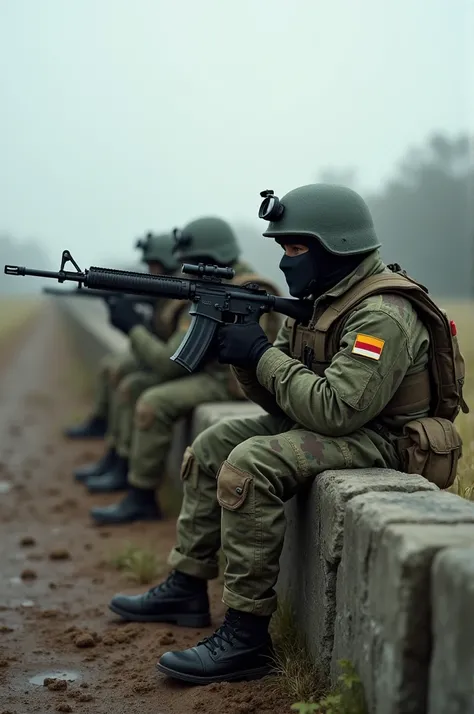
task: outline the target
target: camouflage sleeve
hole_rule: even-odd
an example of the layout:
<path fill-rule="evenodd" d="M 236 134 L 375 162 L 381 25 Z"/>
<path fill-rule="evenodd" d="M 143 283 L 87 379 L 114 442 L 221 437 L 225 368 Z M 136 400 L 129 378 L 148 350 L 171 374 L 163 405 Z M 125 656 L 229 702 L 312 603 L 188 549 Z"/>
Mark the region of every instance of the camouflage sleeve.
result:
<path fill-rule="evenodd" d="M 179 378 L 189 374 L 184 368 L 169 359 L 179 346 L 185 335 L 189 324 L 190 316 L 186 313 L 179 320 L 177 329 L 167 342 L 162 341 L 142 325 L 137 326 L 132 329 L 129 336 L 133 352 L 146 366 L 159 376 L 160 380 L 164 382 L 173 379 Z"/>
<path fill-rule="evenodd" d="M 281 415 L 282 412 L 276 401 L 274 394 L 271 393 L 258 381 L 255 370 L 246 370 L 234 367 L 230 367 L 238 381 L 246 398 L 257 404 L 270 414 Z M 287 319 L 281 327 L 274 342 L 274 347 L 278 349 L 285 355 L 289 355 L 289 342 L 290 328 Z"/>
<path fill-rule="evenodd" d="M 339 350 L 321 378 L 317 376 L 299 361 L 288 356 L 274 347 L 263 355 L 257 367 L 257 376 L 261 384 L 275 396 L 276 401 L 284 413 L 293 420 L 307 429 L 329 436 L 343 436 L 360 428 L 375 418 L 389 402 L 413 361 L 412 349 L 416 318 L 412 310 L 410 319 L 403 320 L 403 316 L 390 309 L 378 297 L 378 303 L 368 300 L 350 315 L 346 321 L 341 338 Z"/>

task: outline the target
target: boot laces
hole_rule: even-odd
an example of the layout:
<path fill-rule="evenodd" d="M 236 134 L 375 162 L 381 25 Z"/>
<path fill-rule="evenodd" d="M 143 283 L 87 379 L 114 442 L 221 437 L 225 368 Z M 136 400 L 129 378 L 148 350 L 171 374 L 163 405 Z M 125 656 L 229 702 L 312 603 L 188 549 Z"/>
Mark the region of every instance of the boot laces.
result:
<path fill-rule="evenodd" d="M 197 646 L 204 645 L 214 656 L 219 648 L 223 652 L 225 649 L 224 643 L 232 645 L 235 639 L 239 639 L 236 632 L 239 621 L 239 617 L 234 614 L 226 613 L 223 624 L 210 636 L 205 638 L 198 643 Z"/>
<path fill-rule="evenodd" d="M 160 592 L 164 592 L 170 589 L 173 584 L 175 574 L 173 570 L 168 576 L 165 581 L 153 587 L 148 591 L 147 595 L 152 596 Z"/>

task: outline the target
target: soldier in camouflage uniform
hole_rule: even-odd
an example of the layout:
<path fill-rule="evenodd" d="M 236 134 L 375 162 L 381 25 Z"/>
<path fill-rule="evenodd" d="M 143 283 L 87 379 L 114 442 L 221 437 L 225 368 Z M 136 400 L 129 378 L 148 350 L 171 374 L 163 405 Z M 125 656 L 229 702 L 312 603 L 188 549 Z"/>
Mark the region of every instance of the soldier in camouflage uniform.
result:
<path fill-rule="evenodd" d="M 100 364 L 95 397 L 95 403 L 91 414 L 82 424 L 65 429 L 64 434 L 68 439 L 79 439 L 103 438 L 106 434 L 109 423 L 111 399 L 111 392 L 121 378 L 143 367 L 136 355 L 130 352 L 123 354 L 111 354 L 103 358 Z M 149 273 L 155 275 L 173 274 L 178 269 L 178 262 L 173 253 L 174 241 L 171 234 L 163 234 L 155 235 L 149 232 L 144 238 L 137 241 L 136 247 L 142 250 L 142 261 L 147 265 Z M 155 330 L 160 331 L 160 313 L 163 301 L 158 299 L 155 305 L 153 320 Z M 78 476 L 81 481 L 81 469 Z"/>
<path fill-rule="evenodd" d="M 297 188 L 280 199 L 268 195 L 258 214 L 271 223 L 264 235 L 275 239 L 285 252 L 280 264 L 293 297 L 314 301 L 313 317 L 307 326 L 286 320 L 273 346 L 258 325 L 226 325 L 219 330 L 219 361 L 233 365 L 245 393 L 266 411 L 261 417 L 224 421 L 202 432 L 185 454 L 182 466 L 184 498 L 177 526 L 177 542 L 168 560 L 173 569 L 165 582 L 138 596 L 116 595 L 110 603 L 111 610 L 128 620 L 168 622 L 183 626 L 202 627 L 210 623 L 207 581 L 218 576 L 218 551 L 222 547 L 226 560 L 223 601 L 228 607 L 224 622 L 215 633 L 188 650 L 164 653 L 157 668 L 169 676 L 196 684 L 259 677 L 269 672 L 272 647 L 267 628 L 277 600 L 275 590 L 285 530 L 284 503 L 326 469 L 401 467 L 394 441 L 406 421 L 429 414 L 429 400 L 401 408 L 396 396 L 405 379 L 424 370 L 428 360 L 429 334 L 408 300 L 398 294 L 378 294 L 363 300 L 343 320 L 330 360 L 326 362 L 317 346 L 320 336 L 315 330 L 318 318 L 369 276 L 388 272 L 378 252 L 379 243 L 367 205 L 358 194 L 345 187 L 317 184 Z"/>
<path fill-rule="evenodd" d="M 170 358 L 182 341 L 190 324 L 189 303 L 185 301 L 170 301 L 167 310 L 170 322 L 174 327 L 167 341 L 159 340 L 135 321 L 135 316 L 131 313 L 128 323 L 124 324 L 124 313 L 121 307 L 112 320 L 129 334 L 133 350 L 149 368 L 149 372 L 129 375 L 120 382 L 114 400 L 114 438 L 109 444 L 116 454 L 113 468 L 88 478 L 87 485 L 90 492 L 128 491 L 118 504 L 103 508 L 92 508 L 91 515 L 97 524 L 120 524 L 138 520 L 158 519 L 162 517 L 156 493 L 161 484 L 171 441 L 173 425 L 200 404 L 245 398 L 227 365 L 220 365 L 212 358 L 198 372 L 191 375 Z M 235 274 L 232 284 L 258 283 L 269 292 L 278 292 L 275 286 L 252 272 L 248 265 L 239 259 L 240 249 L 234 232 L 224 220 L 210 217 L 192 221 L 183 230 L 176 245 L 179 260 L 233 267 Z M 274 313 L 262 316 L 261 323 L 270 339 L 274 340 L 280 326 L 280 317 Z M 132 313 L 128 302 L 127 309 Z"/>

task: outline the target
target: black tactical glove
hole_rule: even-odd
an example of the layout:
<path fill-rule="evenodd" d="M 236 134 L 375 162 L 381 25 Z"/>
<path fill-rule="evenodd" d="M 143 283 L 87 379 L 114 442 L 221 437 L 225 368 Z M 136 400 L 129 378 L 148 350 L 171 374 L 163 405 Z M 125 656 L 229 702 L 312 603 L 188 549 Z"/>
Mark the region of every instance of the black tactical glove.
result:
<path fill-rule="evenodd" d="M 136 326 L 144 323 L 143 317 L 137 312 L 133 303 L 125 298 L 115 298 L 109 301 L 108 305 L 109 311 L 109 320 L 112 326 L 128 335 L 132 328 Z"/>
<path fill-rule="evenodd" d="M 250 369 L 256 367 L 262 355 L 272 346 L 263 330 L 258 323 L 250 323 L 248 324 L 231 324 L 223 326 L 219 329 L 218 336 L 218 361 L 222 364 L 230 364 L 238 367 Z"/>

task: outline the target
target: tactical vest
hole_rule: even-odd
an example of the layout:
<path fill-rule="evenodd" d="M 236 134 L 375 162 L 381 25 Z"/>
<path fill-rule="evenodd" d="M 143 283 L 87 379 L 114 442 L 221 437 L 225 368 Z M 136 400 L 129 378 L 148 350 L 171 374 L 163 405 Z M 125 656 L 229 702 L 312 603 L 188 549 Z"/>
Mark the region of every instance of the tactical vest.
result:
<path fill-rule="evenodd" d="M 429 333 L 430 345 L 427 368 L 419 372 L 406 375 L 390 402 L 382 411 L 378 418 L 415 414 L 428 410 L 429 417 L 407 421 L 397 444 L 402 464 L 407 473 L 419 473 L 442 488 L 450 487 L 455 479 L 457 463 L 462 454 L 462 441 L 453 423 L 460 410 L 469 411 L 462 394 L 465 377 L 465 363 L 459 348 L 454 324 L 431 299 L 426 289 L 403 272 L 398 265 L 389 266 L 391 271 L 367 277 L 325 306 L 317 306 L 307 327 L 288 321 L 292 325 L 290 343 L 291 355 L 302 362 L 317 375 L 322 376 L 339 349 L 340 341 L 345 321 L 358 304 L 370 296 L 387 293 L 400 295 L 410 301 Z"/>

